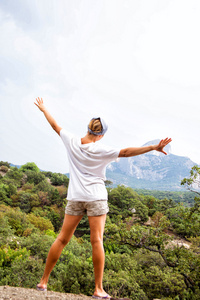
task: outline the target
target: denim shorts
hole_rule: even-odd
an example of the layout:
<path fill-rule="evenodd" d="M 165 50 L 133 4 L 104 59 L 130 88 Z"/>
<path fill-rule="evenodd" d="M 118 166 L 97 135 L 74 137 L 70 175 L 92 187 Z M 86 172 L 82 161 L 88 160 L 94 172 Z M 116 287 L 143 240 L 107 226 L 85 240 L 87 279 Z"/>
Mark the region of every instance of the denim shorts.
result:
<path fill-rule="evenodd" d="M 108 203 L 108 201 L 106 200 L 87 201 L 69 201 L 69 199 L 65 209 L 65 214 L 72 215 L 83 215 L 87 214 L 87 216 L 97 216 L 105 214 L 107 214 L 109 210 Z"/>

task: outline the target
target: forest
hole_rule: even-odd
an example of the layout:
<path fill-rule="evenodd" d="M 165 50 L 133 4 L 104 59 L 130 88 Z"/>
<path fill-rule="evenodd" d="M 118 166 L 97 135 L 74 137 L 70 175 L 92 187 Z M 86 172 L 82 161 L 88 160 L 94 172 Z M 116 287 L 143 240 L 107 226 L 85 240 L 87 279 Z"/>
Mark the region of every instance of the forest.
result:
<path fill-rule="evenodd" d="M 191 169 L 190 177 L 184 179 L 179 183 L 185 186 L 187 192 L 181 194 L 178 200 L 167 193 L 148 194 L 148 191 L 137 191 L 122 185 L 113 188 L 111 182 L 106 182 L 108 193 L 110 210 L 107 217 L 104 239 L 104 244 L 106 259 L 105 263 L 104 284 L 105 290 L 114 297 L 125 297 L 135 300 L 150 300 L 157 298 L 164 300 L 200 300 L 200 171 L 199 167 L 195 166 Z M 69 178 L 61 173 L 57 173 L 41 171 L 35 163 L 29 162 L 19 168 L 13 166 L 9 163 L 1 161 L 0 166 L 0 285 L 35 288 L 43 272 L 46 258 L 50 247 L 60 230 L 63 222 Z M 50 290 L 68 293 L 92 295 L 94 286 L 92 255 L 89 234 L 89 226 L 87 217 L 83 217 L 71 241 L 64 249 L 60 258 L 50 276 L 48 288 Z"/>

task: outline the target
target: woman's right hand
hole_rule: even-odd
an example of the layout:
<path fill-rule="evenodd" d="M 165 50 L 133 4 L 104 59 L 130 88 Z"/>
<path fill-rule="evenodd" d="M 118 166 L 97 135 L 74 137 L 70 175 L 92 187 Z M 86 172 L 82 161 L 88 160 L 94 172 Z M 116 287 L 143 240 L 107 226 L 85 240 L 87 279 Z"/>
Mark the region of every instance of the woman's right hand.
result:
<path fill-rule="evenodd" d="M 38 97 L 37 99 L 36 97 L 36 101 L 38 102 L 34 102 L 35 105 L 43 112 L 44 112 L 46 108 L 45 107 L 43 101 L 43 99 Z"/>
<path fill-rule="evenodd" d="M 44 115 L 49 123 L 56 132 L 60 135 L 60 132 L 62 128 L 60 127 L 48 111 L 44 105 L 43 100 L 43 99 L 38 97 L 37 99 L 36 97 L 36 102 L 33 103 L 44 113 Z"/>
<path fill-rule="evenodd" d="M 158 151 L 165 154 L 166 156 L 167 154 L 163 149 L 166 145 L 170 143 L 172 140 L 171 138 L 167 138 L 165 139 L 160 141 L 159 144 L 154 146 L 154 150 Z"/>

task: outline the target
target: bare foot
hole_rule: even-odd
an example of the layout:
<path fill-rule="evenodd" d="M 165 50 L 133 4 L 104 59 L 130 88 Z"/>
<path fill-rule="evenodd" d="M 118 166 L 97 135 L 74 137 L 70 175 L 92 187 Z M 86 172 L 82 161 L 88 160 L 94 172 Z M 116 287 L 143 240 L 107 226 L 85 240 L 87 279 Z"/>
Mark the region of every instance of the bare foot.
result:
<path fill-rule="evenodd" d="M 38 283 L 40 284 L 37 284 L 36 288 L 38 289 L 36 290 L 42 291 L 46 291 L 47 289 L 47 285 L 42 284 Z"/>
<path fill-rule="evenodd" d="M 93 295 L 93 296 L 98 297 L 100 297 L 106 299 L 110 299 L 111 297 L 111 296 L 107 294 L 104 290 L 100 290 L 96 291 L 96 289 Z"/>

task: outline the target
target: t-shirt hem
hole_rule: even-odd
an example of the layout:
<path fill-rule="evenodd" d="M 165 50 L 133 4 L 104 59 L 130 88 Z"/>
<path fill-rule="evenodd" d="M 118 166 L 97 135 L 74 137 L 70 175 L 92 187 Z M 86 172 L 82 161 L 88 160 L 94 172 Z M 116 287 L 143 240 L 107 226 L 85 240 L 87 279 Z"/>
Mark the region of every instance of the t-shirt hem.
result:
<path fill-rule="evenodd" d="M 84 199 L 76 198 L 70 199 L 68 198 L 65 200 L 70 201 L 74 201 L 85 202 L 100 201 L 105 201 L 106 200 L 107 202 L 108 198 L 101 199 L 97 198 L 93 199 L 89 198 L 91 199 L 85 198 Z"/>

